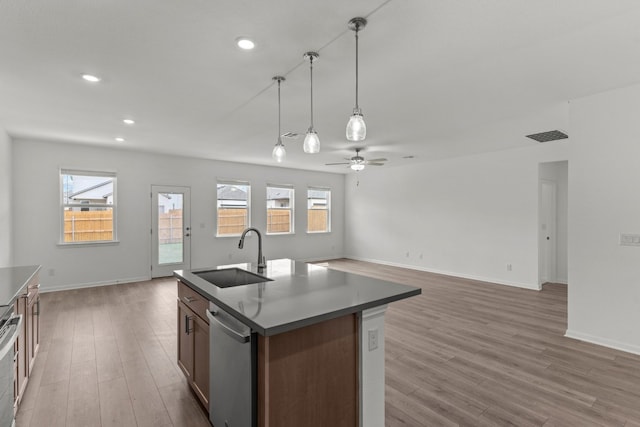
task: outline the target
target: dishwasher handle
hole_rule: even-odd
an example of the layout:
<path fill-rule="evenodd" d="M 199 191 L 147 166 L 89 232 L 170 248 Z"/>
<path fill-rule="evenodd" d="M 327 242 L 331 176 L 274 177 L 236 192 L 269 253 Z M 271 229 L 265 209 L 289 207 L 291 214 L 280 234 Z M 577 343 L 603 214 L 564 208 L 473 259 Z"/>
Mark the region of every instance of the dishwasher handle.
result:
<path fill-rule="evenodd" d="M 22 325 L 23 320 L 22 315 L 18 315 L 10 318 L 7 322 L 5 326 L 7 328 L 5 337 L 0 344 L 0 360 L 4 359 L 4 357 L 10 352 L 8 351 L 13 351 L 14 344 L 20 332 Z"/>
<path fill-rule="evenodd" d="M 250 334 L 245 334 L 241 332 L 236 331 L 232 326 L 226 324 L 222 318 L 216 317 L 219 313 L 219 311 L 213 309 L 206 312 L 208 319 L 209 317 L 210 322 L 214 322 L 220 326 L 223 332 L 236 340 L 241 343 L 246 343 L 250 341 Z"/>

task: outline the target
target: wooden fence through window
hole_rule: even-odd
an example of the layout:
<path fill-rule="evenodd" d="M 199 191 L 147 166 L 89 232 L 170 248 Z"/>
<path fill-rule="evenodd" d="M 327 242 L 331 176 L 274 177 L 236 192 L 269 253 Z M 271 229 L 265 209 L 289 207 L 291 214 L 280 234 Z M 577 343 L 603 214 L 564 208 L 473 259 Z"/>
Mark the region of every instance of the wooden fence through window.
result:
<path fill-rule="evenodd" d="M 112 209 L 98 211 L 64 211 L 64 242 L 108 241 L 113 240 L 113 213 Z"/>
<path fill-rule="evenodd" d="M 246 208 L 220 208 L 218 211 L 218 235 L 229 235 L 240 234 L 247 226 L 247 212 Z M 286 209 L 267 209 L 267 233 L 285 233 L 290 231 L 291 211 Z M 307 217 L 307 232 L 324 232 L 328 231 L 328 219 L 329 211 L 326 209 L 309 209 Z"/>

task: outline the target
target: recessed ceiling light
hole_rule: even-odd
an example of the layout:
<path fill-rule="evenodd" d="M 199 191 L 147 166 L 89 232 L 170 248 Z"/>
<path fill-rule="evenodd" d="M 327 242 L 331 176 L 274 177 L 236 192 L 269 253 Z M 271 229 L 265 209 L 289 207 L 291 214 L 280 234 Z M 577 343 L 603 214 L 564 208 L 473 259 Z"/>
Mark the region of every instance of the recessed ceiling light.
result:
<path fill-rule="evenodd" d="M 125 142 L 125 139 L 121 137 L 117 137 L 116 136 L 115 141 L 120 142 Z"/>
<path fill-rule="evenodd" d="M 129 125 L 134 125 L 135 123 L 136 122 L 132 119 L 130 119 L 126 118 L 128 119 L 123 119 L 123 123 Z"/>
<path fill-rule="evenodd" d="M 97 83 L 101 81 L 102 79 L 99 77 L 94 75 L 88 74 L 83 74 L 82 77 L 84 80 L 93 83 Z"/>
<path fill-rule="evenodd" d="M 255 47 L 255 43 L 253 41 L 246 37 L 240 37 L 236 39 L 236 42 L 237 46 L 244 50 L 250 50 L 254 48 Z"/>

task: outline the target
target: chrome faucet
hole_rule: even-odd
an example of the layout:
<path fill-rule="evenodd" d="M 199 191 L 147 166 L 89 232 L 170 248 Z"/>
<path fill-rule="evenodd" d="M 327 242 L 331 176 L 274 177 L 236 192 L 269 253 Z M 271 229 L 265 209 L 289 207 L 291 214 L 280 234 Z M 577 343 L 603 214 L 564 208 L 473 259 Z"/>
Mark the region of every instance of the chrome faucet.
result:
<path fill-rule="evenodd" d="M 262 236 L 259 230 L 255 228 L 251 227 L 245 229 L 242 233 L 238 246 L 239 249 L 243 249 L 244 241 L 246 234 L 251 231 L 255 231 L 258 237 L 258 271 L 262 271 L 266 266 L 265 259 L 262 253 Z"/>

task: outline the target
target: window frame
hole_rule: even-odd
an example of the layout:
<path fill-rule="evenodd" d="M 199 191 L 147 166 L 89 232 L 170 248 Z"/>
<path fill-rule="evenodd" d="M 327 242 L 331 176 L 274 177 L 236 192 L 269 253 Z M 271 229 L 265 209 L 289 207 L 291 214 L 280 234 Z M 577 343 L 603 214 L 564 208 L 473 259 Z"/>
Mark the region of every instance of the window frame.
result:
<path fill-rule="evenodd" d="M 59 204 L 60 208 L 59 231 L 59 239 L 58 246 L 90 246 L 101 245 L 118 244 L 117 209 L 117 174 L 115 171 L 97 170 L 89 170 L 69 168 L 59 168 Z M 65 241 L 65 214 L 66 208 L 105 208 L 105 206 L 111 210 L 112 214 L 112 238 L 108 240 Z M 103 204 L 99 204 L 83 201 L 76 203 L 65 203 L 65 199 L 64 176 L 87 176 L 108 178 L 112 178 L 112 203 L 107 205 Z"/>
<path fill-rule="evenodd" d="M 332 210 L 331 201 L 332 191 L 330 187 L 314 186 L 307 186 L 307 225 L 306 230 L 307 234 L 326 234 L 331 233 L 331 224 Z M 309 211 L 313 210 L 327 210 L 327 215 L 326 230 L 322 231 L 309 231 Z M 310 201 L 309 193 L 312 191 L 322 191 L 327 193 L 326 202 L 326 209 L 311 209 L 309 205 L 309 199 Z"/>
<path fill-rule="evenodd" d="M 220 228 L 219 222 L 220 218 L 219 213 L 219 208 L 218 189 L 220 185 L 241 185 L 247 187 L 246 210 L 246 224 L 245 229 L 251 227 L 251 183 L 246 180 L 229 179 L 221 178 L 216 178 L 216 201 L 215 216 L 216 220 L 215 237 L 219 238 L 236 237 L 241 236 L 243 230 L 237 233 L 220 234 L 219 230 Z"/>
<path fill-rule="evenodd" d="M 267 183 L 265 187 L 266 191 L 265 196 L 265 208 L 266 220 L 265 235 L 291 235 L 295 234 L 295 189 L 294 185 L 288 184 L 283 184 Z M 285 232 L 269 232 L 269 209 L 282 210 L 286 210 L 290 211 L 290 224 L 289 231 Z M 268 205 L 270 200 L 268 199 L 269 189 L 277 189 L 290 191 L 289 208 L 275 207 L 269 207 Z"/>

